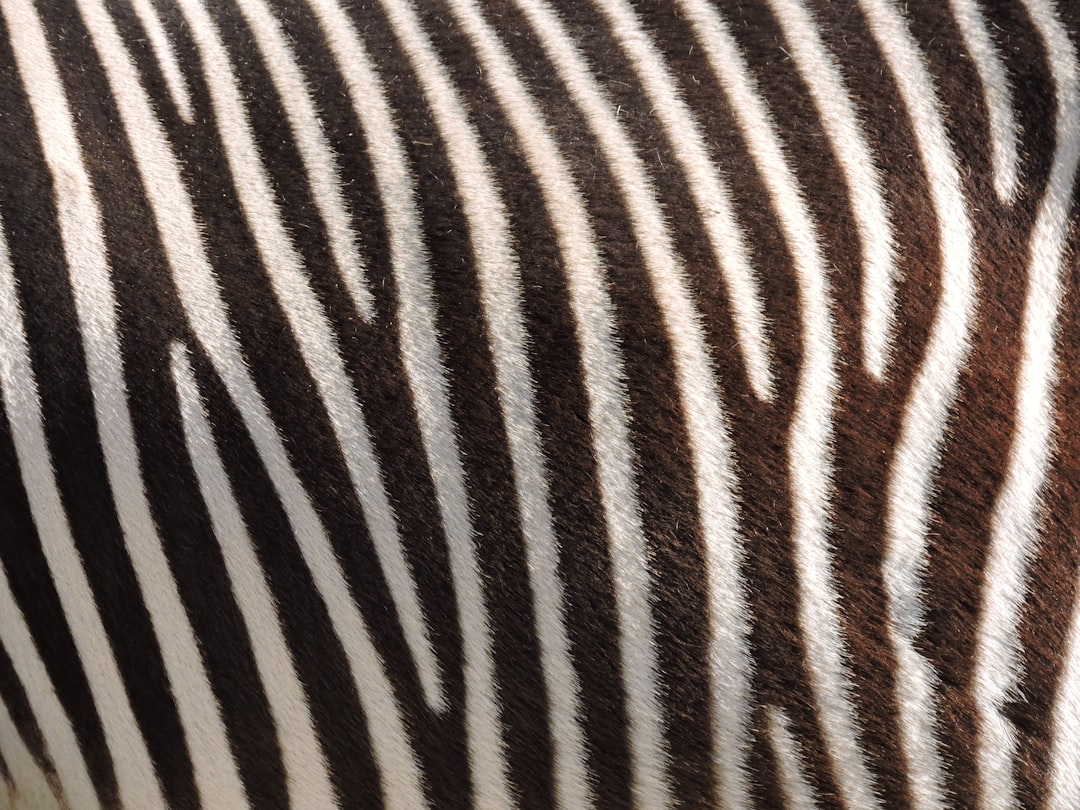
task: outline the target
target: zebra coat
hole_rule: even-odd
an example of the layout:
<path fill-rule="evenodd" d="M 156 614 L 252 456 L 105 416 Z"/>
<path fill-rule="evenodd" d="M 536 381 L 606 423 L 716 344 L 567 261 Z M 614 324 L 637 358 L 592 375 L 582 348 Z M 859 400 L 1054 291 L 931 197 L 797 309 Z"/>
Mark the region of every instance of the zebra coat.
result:
<path fill-rule="evenodd" d="M 1067 0 L 237 0 L 0 0 L 0 808 L 486 808 L 1080 808 L 1080 310 L 1073 206 L 1080 149 L 1080 6 Z"/>

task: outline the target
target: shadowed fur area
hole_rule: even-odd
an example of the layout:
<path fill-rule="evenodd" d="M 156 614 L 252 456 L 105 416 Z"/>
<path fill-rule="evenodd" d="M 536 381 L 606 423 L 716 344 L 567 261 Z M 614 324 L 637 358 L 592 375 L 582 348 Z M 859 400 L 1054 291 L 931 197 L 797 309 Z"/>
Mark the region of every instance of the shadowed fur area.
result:
<path fill-rule="evenodd" d="M 991 809 L 1080 808 L 1080 303 L 1075 202 L 1080 152 L 1080 4 L 1063 0 L 0 0 L 0 808 L 19 810 L 378 808 L 406 810 Z"/>

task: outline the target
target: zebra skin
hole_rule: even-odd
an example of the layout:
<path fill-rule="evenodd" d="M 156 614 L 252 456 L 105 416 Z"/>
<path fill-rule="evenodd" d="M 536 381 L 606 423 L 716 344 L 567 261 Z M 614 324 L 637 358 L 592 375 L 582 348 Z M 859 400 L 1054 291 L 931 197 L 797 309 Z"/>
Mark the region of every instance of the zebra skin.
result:
<path fill-rule="evenodd" d="M 849 808 L 1080 808 L 1080 299 L 1074 204 L 1080 147 L 1080 4 L 1067 0 L 32 0 L 0 0 L 0 808 L 287 808 Z"/>

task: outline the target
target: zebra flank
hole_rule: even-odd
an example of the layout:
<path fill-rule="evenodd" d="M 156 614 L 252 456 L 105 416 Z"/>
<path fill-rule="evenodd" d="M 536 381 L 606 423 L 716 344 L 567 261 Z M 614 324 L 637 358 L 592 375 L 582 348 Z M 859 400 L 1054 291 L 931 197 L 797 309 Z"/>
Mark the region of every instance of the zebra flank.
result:
<path fill-rule="evenodd" d="M 1075 217 L 1080 151 L 1080 4 L 1056 0 L 0 0 L 0 810 L 387 808 L 393 810 L 873 808 L 988 810 L 1080 808 L 1080 291 Z"/>

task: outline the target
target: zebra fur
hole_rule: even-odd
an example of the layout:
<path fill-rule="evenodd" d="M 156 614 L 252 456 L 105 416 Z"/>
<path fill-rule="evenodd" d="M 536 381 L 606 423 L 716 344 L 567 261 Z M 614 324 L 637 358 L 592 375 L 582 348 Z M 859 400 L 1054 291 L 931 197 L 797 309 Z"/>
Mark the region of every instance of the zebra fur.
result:
<path fill-rule="evenodd" d="M 1080 620 L 1075 526 L 1080 518 L 1080 320 L 1074 220 L 1080 132 L 1077 7 L 1052 0 L 589 0 L 0 0 L 0 807 L 23 808 L 817 808 L 1080 808 Z"/>

